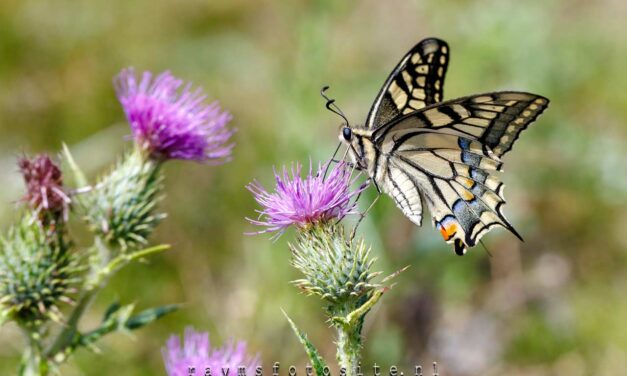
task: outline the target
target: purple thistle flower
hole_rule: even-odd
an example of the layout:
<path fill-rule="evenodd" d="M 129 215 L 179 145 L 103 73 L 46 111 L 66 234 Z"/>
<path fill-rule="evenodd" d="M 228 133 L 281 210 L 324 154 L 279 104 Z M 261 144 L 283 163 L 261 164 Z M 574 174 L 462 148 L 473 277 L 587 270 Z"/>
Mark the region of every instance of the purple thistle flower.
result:
<path fill-rule="evenodd" d="M 49 156 L 43 154 L 30 159 L 24 156 L 18 160 L 18 166 L 26 184 L 26 194 L 23 200 L 27 202 L 33 211 L 39 214 L 46 212 L 54 215 L 61 214 L 65 215 L 71 200 L 64 190 L 62 173 L 59 167 L 53 162 Z"/>
<path fill-rule="evenodd" d="M 123 70 L 114 80 L 117 96 L 127 116 L 134 138 L 140 147 L 148 151 L 152 158 L 160 160 L 177 159 L 219 163 L 229 159 L 233 143 L 227 144 L 234 131 L 225 126 L 233 118 L 227 111 L 222 111 L 217 102 L 205 104 L 206 94 L 199 88 L 192 90 L 191 83 L 184 84 L 182 80 L 176 78 L 166 71 L 153 79 L 153 73 L 143 72 L 140 78 L 137 77 L 133 68 Z"/>
<path fill-rule="evenodd" d="M 179 337 L 175 335 L 171 336 L 162 350 L 166 371 L 169 376 L 186 376 L 190 375 L 189 369 L 195 368 L 195 375 L 204 375 L 207 368 L 210 368 L 213 375 L 221 375 L 223 367 L 226 374 L 226 368 L 230 369 L 228 375 L 238 375 L 238 367 L 246 367 L 246 375 L 252 375 L 259 364 L 259 356 L 249 356 L 247 353 L 247 346 L 245 342 L 230 342 L 222 348 L 211 348 L 208 332 L 196 332 L 190 327 L 185 329 L 184 339 L 182 345 Z"/>
<path fill-rule="evenodd" d="M 259 218 L 255 220 L 247 218 L 252 224 L 268 227 L 266 229 L 257 233 L 273 232 L 278 231 L 278 237 L 291 225 L 295 225 L 300 228 L 306 228 L 314 224 L 325 223 L 333 219 L 341 218 L 348 214 L 352 214 L 356 205 L 352 198 L 364 189 L 363 186 L 356 190 L 350 190 L 354 179 L 351 179 L 351 170 L 345 163 L 339 163 L 333 167 L 325 180 L 324 175 L 327 165 L 319 165 L 316 174 L 312 174 L 312 165 L 305 180 L 301 178 L 301 165 L 297 163 L 291 170 L 291 177 L 286 167 L 280 175 L 275 171 L 276 187 L 274 192 L 269 192 L 255 180 L 246 187 L 252 192 L 256 201 L 262 206 L 264 210 L 258 210 Z"/>

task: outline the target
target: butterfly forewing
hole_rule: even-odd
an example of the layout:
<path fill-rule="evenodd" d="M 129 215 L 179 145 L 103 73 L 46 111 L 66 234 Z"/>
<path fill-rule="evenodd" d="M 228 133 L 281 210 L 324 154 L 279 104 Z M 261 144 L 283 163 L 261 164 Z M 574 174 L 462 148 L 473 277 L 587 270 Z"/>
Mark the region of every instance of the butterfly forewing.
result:
<path fill-rule="evenodd" d="M 485 148 L 499 157 L 509 151 L 522 131 L 541 114 L 548 104 L 548 99 L 537 95 L 521 92 L 497 92 L 476 95 L 448 101 L 430 106 L 422 110 L 405 116 L 377 128 L 373 134 L 374 142 L 381 142 L 388 137 L 399 138 L 405 133 L 414 131 L 418 128 L 425 128 L 440 132 L 458 135 L 480 142 Z"/>
<path fill-rule="evenodd" d="M 379 93 L 368 115 L 365 127 L 369 129 L 374 129 L 396 118 L 418 110 L 442 100 L 444 79 L 449 61 L 449 48 L 446 42 L 435 38 L 429 38 L 420 42 L 406 54 L 388 78 Z"/>

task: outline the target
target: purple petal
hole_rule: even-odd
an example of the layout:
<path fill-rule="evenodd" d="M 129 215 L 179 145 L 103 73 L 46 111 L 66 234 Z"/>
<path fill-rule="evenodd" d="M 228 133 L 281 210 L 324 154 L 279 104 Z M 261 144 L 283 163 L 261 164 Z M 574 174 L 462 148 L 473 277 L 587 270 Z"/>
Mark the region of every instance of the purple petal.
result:
<path fill-rule="evenodd" d="M 182 80 L 176 78 L 166 71 L 154 78 L 151 72 L 143 72 L 139 81 L 134 70 L 130 68 L 122 71 L 114 80 L 117 95 L 129 122 L 134 139 L 143 148 L 155 159 L 174 159 L 193 160 L 201 162 L 220 163 L 229 159 L 233 145 L 229 141 L 235 130 L 226 128 L 232 117 L 228 112 L 222 110 L 217 102 L 205 104 L 206 96 L 200 88 L 193 90 L 190 82 L 184 85 Z"/>
<path fill-rule="evenodd" d="M 351 177 L 351 170 L 345 163 L 340 163 L 333 167 L 327 177 L 323 178 L 327 165 L 319 165 L 315 175 L 311 164 L 306 178 L 301 178 L 301 164 L 292 164 L 291 173 L 285 166 L 280 172 L 274 171 L 276 185 L 274 192 L 270 192 L 255 180 L 247 186 L 262 209 L 257 219 L 248 219 L 251 223 L 266 228 L 257 233 L 276 232 L 278 237 L 291 225 L 302 227 L 343 217 L 348 214 L 354 213 L 355 203 L 353 199 L 364 187 L 351 191 L 351 186 L 354 181 Z"/>

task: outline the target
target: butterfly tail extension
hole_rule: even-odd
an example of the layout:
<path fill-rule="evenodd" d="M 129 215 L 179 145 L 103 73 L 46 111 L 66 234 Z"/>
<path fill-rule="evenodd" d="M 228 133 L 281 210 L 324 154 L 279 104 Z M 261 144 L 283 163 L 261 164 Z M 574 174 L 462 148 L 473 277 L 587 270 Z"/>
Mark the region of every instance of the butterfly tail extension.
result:
<path fill-rule="evenodd" d="M 454 249 L 455 253 L 459 256 L 462 256 L 466 254 L 468 247 L 464 244 L 462 240 L 458 239 L 455 239 L 454 245 Z"/>

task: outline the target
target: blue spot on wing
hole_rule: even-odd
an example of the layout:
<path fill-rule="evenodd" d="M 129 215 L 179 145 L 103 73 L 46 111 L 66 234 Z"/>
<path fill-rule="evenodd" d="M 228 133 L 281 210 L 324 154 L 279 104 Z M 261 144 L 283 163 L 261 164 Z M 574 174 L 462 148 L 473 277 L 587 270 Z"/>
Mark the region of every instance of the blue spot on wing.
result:
<path fill-rule="evenodd" d="M 487 173 L 481 170 L 475 168 L 471 168 L 470 171 L 471 178 L 476 181 L 484 185 L 487 178 Z"/>
<path fill-rule="evenodd" d="M 468 139 L 466 139 L 461 137 L 459 138 L 458 139 L 458 144 L 462 150 L 469 150 L 470 144 L 472 142 Z"/>
<path fill-rule="evenodd" d="M 462 161 L 470 166 L 477 167 L 480 165 L 481 157 L 476 154 L 466 151 L 462 151 L 462 156 L 461 154 Z"/>

